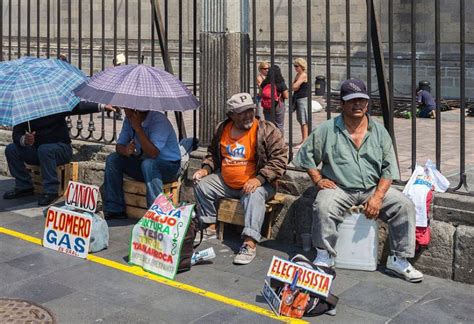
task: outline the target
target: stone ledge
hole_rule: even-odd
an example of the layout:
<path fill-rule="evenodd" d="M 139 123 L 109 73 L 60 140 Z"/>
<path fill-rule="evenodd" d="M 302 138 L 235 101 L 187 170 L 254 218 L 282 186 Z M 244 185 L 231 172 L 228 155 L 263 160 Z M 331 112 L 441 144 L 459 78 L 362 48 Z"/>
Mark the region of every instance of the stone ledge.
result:
<path fill-rule="evenodd" d="M 474 250 L 474 228 L 469 226 L 460 225 L 457 228 L 455 236 L 454 257 L 454 280 L 466 283 L 474 284 L 474 264 L 473 260 Z"/>

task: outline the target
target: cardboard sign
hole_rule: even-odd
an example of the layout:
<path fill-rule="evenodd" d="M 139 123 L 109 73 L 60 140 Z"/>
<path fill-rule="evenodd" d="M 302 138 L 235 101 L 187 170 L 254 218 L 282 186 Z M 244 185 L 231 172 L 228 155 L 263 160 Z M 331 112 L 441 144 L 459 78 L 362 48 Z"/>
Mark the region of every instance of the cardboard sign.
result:
<path fill-rule="evenodd" d="M 264 285 L 261 292 L 263 296 L 274 312 L 278 317 L 280 314 L 281 303 L 281 299 L 280 298 L 272 288 L 267 280 L 265 280 Z"/>
<path fill-rule="evenodd" d="M 182 243 L 188 229 L 194 207 L 193 204 L 175 207 L 166 195 L 160 194 L 147 212 L 133 228 L 130 247 L 129 260 L 129 264 L 141 266 L 145 270 L 160 275 L 169 279 L 174 279 L 179 263 Z"/>
<path fill-rule="evenodd" d="M 297 285 L 299 287 L 325 297 L 327 297 L 333 280 L 333 276 L 325 273 L 314 270 L 280 258 L 275 256 L 273 256 L 267 275 L 268 276 L 285 283 L 291 284 L 297 270 L 300 270 Z"/>
<path fill-rule="evenodd" d="M 92 185 L 88 185 L 78 182 L 70 181 L 65 195 L 65 204 L 66 206 L 94 213 L 96 209 L 99 195 L 99 187 Z"/>
<path fill-rule="evenodd" d="M 49 207 L 46 218 L 43 240 L 43 246 L 63 253 L 82 258 L 86 258 L 89 250 L 92 222 L 92 217 L 88 215 L 75 212 L 68 210 L 55 207 Z"/>

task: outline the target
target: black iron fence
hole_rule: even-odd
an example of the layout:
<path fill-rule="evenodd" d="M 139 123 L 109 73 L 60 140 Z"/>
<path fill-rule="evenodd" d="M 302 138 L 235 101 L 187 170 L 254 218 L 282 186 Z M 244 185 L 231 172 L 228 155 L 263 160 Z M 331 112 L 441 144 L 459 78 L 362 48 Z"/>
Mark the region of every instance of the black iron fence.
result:
<path fill-rule="evenodd" d="M 413 94 L 420 79 L 429 79 L 433 85 L 436 102 L 436 118 L 432 125 L 435 137 L 433 156 L 438 169 L 442 169 L 446 154 L 458 165 L 455 171 L 456 177 L 452 190 L 469 191 L 466 172 L 474 168 L 472 144 L 466 142 L 466 113 L 469 97 L 474 97 L 472 80 L 466 80 L 466 74 L 474 76 L 474 67 L 472 58 L 474 38 L 468 27 L 474 23 L 466 13 L 474 10 L 474 1 L 459 0 L 455 1 L 355 0 L 317 1 L 249 0 L 250 41 L 248 70 L 242 72 L 256 80 L 258 61 L 269 61 L 270 65 L 280 64 L 289 88 L 294 77 L 292 62 L 297 57 L 305 58 L 308 65 L 307 74 L 310 85 L 318 74 L 325 77 L 326 107 L 326 118 L 330 119 L 337 110 L 337 100 L 332 102 L 331 97 L 336 97 L 339 83 L 345 78 L 360 77 L 367 82 L 368 90 L 376 98 L 369 107 L 372 113 L 380 112 L 397 148 L 401 168 L 413 169 L 420 156 L 425 157 L 420 144 L 419 121 L 415 116 L 417 103 Z M 195 94 L 199 96 L 199 53 L 198 38 L 201 0 L 155 1 L 115 0 L 0 0 L 0 53 L 5 61 L 25 55 L 44 57 L 58 57 L 63 53 L 71 63 L 76 65 L 90 75 L 111 65 L 118 54 L 123 53 L 127 63 L 141 63 L 166 67 L 165 53 L 177 71 L 177 76 L 192 88 Z M 73 138 L 109 143 L 115 142 L 120 124 L 116 116 L 109 120 L 104 115 L 97 117 L 91 116 L 69 120 Z M 456 99 L 459 112 L 456 123 L 450 120 L 449 127 L 455 127 L 456 140 L 443 141 L 445 126 L 440 104 L 443 98 Z M 409 123 L 404 122 L 405 132 L 410 132 L 410 146 L 400 142 L 395 114 L 401 100 L 412 117 Z M 192 136 L 196 137 L 198 121 L 195 111 L 187 115 L 176 116 L 176 125 L 192 127 Z M 292 146 L 299 131 L 295 126 L 293 109 L 288 109 L 288 143 Z M 310 130 L 317 126 L 315 114 L 308 109 L 308 126 Z M 257 83 L 250 80 L 245 89 L 258 95 Z M 155 21 L 153 3 L 157 3 L 161 19 Z M 308 91 L 308 107 L 312 105 L 314 85 Z M 185 127 L 178 127 L 180 137 L 187 136 Z"/>

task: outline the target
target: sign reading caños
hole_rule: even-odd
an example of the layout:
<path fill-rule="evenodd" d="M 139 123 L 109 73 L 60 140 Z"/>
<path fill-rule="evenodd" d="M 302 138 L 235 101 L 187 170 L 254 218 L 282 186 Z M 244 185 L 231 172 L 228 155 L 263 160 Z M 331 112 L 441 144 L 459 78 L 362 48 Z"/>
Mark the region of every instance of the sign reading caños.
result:
<path fill-rule="evenodd" d="M 99 187 L 92 185 L 88 185 L 78 182 L 70 181 L 66 192 L 66 196 L 65 205 L 71 207 L 90 212 L 94 213 L 96 209 L 99 193 Z"/>
<path fill-rule="evenodd" d="M 88 215 L 54 207 L 50 207 L 47 213 L 43 241 L 43 246 L 61 252 L 81 258 L 86 258 L 89 250 L 90 239 L 92 223 L 92 218 Z"/>

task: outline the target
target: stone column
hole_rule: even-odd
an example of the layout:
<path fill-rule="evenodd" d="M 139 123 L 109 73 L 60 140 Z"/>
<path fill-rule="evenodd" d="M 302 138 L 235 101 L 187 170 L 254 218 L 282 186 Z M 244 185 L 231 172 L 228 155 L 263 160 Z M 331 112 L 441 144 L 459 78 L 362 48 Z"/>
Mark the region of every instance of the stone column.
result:
<path fill-rule="evenodd" d="M 210 142 L 216 125 L 226 117 L 224 111 L 226 99 L 235 93 L 248 91 L 249 85 L 249 5 L 248 0 L 202 0 L 202 23 L 200 35 L 200 94 L 201 106 L 199 112 L 199 145 L 206 147 Z"/>

